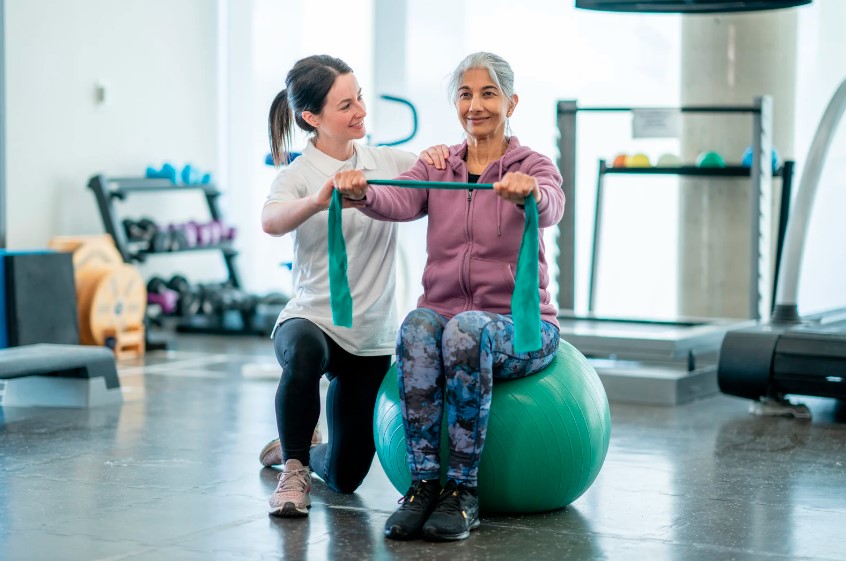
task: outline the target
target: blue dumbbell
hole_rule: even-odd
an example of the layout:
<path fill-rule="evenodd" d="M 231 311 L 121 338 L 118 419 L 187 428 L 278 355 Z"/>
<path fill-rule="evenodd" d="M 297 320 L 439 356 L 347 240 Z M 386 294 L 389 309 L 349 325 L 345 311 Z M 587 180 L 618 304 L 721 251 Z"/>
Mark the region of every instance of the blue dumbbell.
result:
<path fill-rule="evenodd" d="M 744 167 L 751 168 L 753 159 L 753 150 L 752 146 L 748 146 L 744 152 L 742 157 L 741 164 Z M 778 152 L 776 148 L 772 146 L 771 157 L 771 161 L 772 171 L 774 172 L 778 169 L 780 161 L 780 157 Z"/>
<path fill-rule="evenodd" d="M 145 178 L 167 179 L 176 185 L 177 181 L 177 169 L 169 163 L 164 163 L 161 169 L 157 170 L 151 167 L 146 167 Z"/>

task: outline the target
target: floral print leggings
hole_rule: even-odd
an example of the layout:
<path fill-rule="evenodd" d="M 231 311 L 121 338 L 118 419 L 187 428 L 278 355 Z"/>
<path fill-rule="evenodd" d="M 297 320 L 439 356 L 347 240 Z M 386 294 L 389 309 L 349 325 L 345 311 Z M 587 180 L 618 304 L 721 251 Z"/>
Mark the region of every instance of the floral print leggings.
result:
<path fill-rule="evenodd" d="M 397 371 L 403 418 L 407 439 L 407 460 L 414 481 L 440 478 L 440 447 L 443 416 L 445 410 L 449 436 L 449 461 L 447 477 L 472 487 L 477 485 L 478 468 L 487 430 L 493 383 L 495 379 L 514 379 L 528 376 L 541 370 L 553 360 L 559 341 L 559 330 L 553 323 L 541 321 L 542 349 L 527 353 L 517 353 L 513 351 L 514 327 L 512 316 L 480 311 L 461 312 L 449 320 L 429 309 L 420 308 L 413 311 L 405 318 L 399 332 L 397 346 Z"/>

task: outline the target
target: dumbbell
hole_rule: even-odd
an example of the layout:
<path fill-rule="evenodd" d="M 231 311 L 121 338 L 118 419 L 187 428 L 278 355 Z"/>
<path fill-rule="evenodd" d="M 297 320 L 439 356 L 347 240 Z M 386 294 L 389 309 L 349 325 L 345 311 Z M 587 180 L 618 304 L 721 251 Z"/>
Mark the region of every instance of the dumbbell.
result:
<path fill-rule="evenodd" d="M 217 220 L 209 222 L 208 226 L 211 232 L 210 236 L 212 244 L 220 244 L 224 237 L 224 228 L 222 223 Z"/>
<path fill-rule="evenodd" d="M 259 298 L 257 295 L 250 293 L 244 292 L 242 291 L 240 296 L 241 300 L 239 304 L 241 312 L 247 312 L 251 314 L 256 313 L 257 305 L 258 307 Z"/>
<path fill-rule="evenodd" d="M 220 310 L 220 294 L 219 296 L 220 285 L 210 284 L 201 284 L 196 287 L 197 309 L 197 314 L 210 315 L 217 314 Z"/>
<path fill-rule="evenodd" d="M 190 247 L 183 225 L 172 224 L 168 226 L 168 251 L 178 251 Z"/>
<path fill-rule="evenodd" d="M 177 314 L 183 317 L 189 317 L 197 314 L 200 310 L 201 300 L 198 294 L 198 290 L 193 287 L 184 276 L 179 275 L 175 275 L 167 283 L 167 287 L 176 292 L 179 296 L 177 304 Z"/>
<path fill-rule="evenodd" d="M 181 229 L 188 247 L 195 247 L 200 245 L 199 224 L 193 220 L 181 225 Z"/>
<path fill-rule="evenodd" d="M 196 233 L 197 245 L 202 246 L 211 245 L 211 232 L 207 225 L 208 224 L 197 223 L 199 222 L 192 222 Z"/>
<path fill-rule="evenodd" d="M 177 292 L 169 288 L 164 280 L 159 277 L 152 277 L 147 285 L 147 300 L 148 304 L 153 304 L 159 306 L 163 314 L 167 315 L 171 315 L 177 311 L 179 296 Z"/>
<path fill-rule="evenodd" d="M 152 167 L 147 167 L 145 175 L 148 178 L 156 178 L 167 179 L 176 185 L 177 181 L 177 171 L 174 166 L 167 162 L 162 165 L 160 171 Z"/>
<path fill-rule="evenodd" d="M 125 233 L 129 241 L 138 241 L 150 244 L 159 229 L 155 222 L 148 218 L 143 218 L 137 221 L 130 219 L 125 219 L 122 221 Z"/>
<path fill-rule="evenodd" d="M 221 309 L 225 311 L 230 311 L 249 312 L 253 310 L 255 306 L 255 300 L 253 296 L 242 290 L 228 286 L 222 286 L 219 296 Z"/>

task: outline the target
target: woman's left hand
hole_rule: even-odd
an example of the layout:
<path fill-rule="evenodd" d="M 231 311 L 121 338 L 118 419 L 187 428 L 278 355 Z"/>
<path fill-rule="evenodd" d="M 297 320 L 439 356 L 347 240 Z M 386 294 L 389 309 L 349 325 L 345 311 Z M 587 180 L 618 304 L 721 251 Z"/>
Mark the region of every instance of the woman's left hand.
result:
<path fill-rule="evenodd" d="M 534 196 L 537 203 L 542 199 L 537 181 L 534 177 L 521 172 L 510 172 L 505 174 L 502 180 L 493 184 L 493 188 L 496 193 L 505 200 L 516 204 L 521 205 L 525 202 L 525 198 L 530 195 Z"/>

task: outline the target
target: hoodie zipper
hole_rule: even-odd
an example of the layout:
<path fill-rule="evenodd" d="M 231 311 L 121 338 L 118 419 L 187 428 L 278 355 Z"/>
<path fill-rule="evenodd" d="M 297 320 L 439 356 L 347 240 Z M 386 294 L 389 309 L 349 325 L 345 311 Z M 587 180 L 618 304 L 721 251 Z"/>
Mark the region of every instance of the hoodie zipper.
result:
<path fill-rule="evenodd" d="M 501 197 L 497 197 L 497 236 L 501 238 L 501 221 L 502 223 L 501 215 L 502 217 L 501 208 L 502 201 Z M 503 177 L 503 166 L 504 154 L 499 160 L 499 181 L 501 181 Z"/>
<path fill-rule="evenodd" d="M 471 309 L 472 304 L 472 300 L 467 282 L 469 278 L 469 257 L 472 250 L 472 240 L 470 219 L 472 200 L 472 190 L 468 189 L 468 198 L 467 209 L 465 217 L 465 232 L 466 248 L 462 260 L 462 264 L 459 275 L 459 283 L 462 290 L 465 302 L 465 311 Z M 464 183 L 469 181 L 468 172 L 465 167 L 464 174 Z"/>
<path fill-rule="evenodd" d="M 466 283 L 469 278 L 469 259 L 473 244 L 470 218 L 472 207 L 472 198 L 473 190 L 468 188 L 468 199 L 467 210 L 465 218 L 465 232 L 467 248 L 464 254 L 462 266 L 460 271 L 459 282 L 465 298 L 465 311 L 472 309 L 472 300 L 469 287 Z M 497 197 L 497 235 L 501 238 L 501 198 Z M 498 159 L 499 177 L 500 181 L 503 176 L 503 162 L 505 153 Z M 464 176 L 464 181 L 466 184 L 469 180 L 469 172 L 465 165 Z M 485 168 L 480 175 L 478 180 L 480 183 L 488 168 Z"/>

